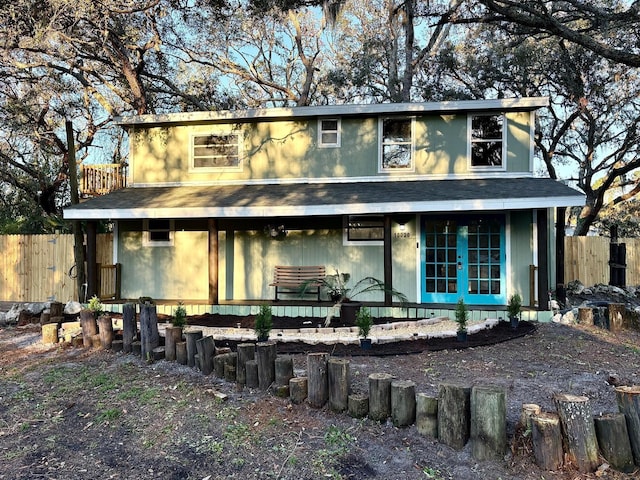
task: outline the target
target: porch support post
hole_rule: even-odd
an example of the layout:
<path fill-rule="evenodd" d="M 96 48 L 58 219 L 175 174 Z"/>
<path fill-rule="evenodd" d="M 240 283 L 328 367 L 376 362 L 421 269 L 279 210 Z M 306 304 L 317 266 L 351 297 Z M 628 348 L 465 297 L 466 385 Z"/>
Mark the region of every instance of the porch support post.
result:
<path fill-rule="evenodd" d="M 548 266 L 549 258 L 548 213 L 547 209 L 538 209 L 537 216 L 538 250 L 538 309 L 546 311 L 549 299 L 548 295 L 549 289 L 549 273 Z"/>
<path fill-rule="evenodd" d="M 219 291 L 218 287 L 219 283 L 218 246 L 219 248 L 218 233 L 218 227 L 217 220 L 211 217 L 208 221 L 208 230 L 209 248 L 208 253 L 209 289 L 209 303 L 216 306 L 219 302 Z"/>
<path fill-rule="evenodd" d="M 384 215 L 384 237 L 383 246 L 384 252 L 383 254 L 384 258 L 384 283 L 389 288 L 393 286 L 392 279 L 392 234 L 391 232 L 392 220 L 390 215 Z M 385 306 L 392 306 L 392 295 L 387 291 L 385 291 L 384 302 Z"/>
<path fill-rule="evenodd" d="M 97 221 L 88 221 L 86 225 L 87 234 L 86 245 L 87 278 L 87 299 L 89 299 L 95 295 L 99 295 L 98 286 L 97 242 Z"/>

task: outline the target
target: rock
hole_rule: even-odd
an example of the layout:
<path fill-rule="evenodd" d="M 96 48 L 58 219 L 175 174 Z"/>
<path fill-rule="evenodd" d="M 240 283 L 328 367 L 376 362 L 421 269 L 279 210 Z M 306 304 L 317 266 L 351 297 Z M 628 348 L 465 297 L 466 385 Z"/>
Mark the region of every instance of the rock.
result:
<path fill-rule="evenodd" d="M 27 303 L 23 305 L 22 310 L 26 311 L 29 314 L 33 316 L 40 316 L 45 309 L 49 307 L 49 304 L 42 302 L 36 302 L 32 303 Z"/>
<path fill-rule="evenodd" d="M 575 318 L 576 318 L 574 313 L 572 309 L 561 316 L 559 323 L 567 325 L 570 325 L 576 323 Z"/>
<path fill-rule="evenodd" d="M 0 326 L 5 326 L 7 325 L 6 314 L 5 312 L 0 312 Z"/>
<path fill-rule="evenodd" d="M 15 304 L 11 307 L 11 308 L 5 315 L 5 320 L 6 324 L 11 325 L 17 324 L 20 316 L 20 311 L 21 313 L 22 309 L 19 305 Z"/>
<path fill-rule="evenodd" d="M 566 287 L 567 292 L 573 294 L 579 295 L 582 294 L 585 288 L 583 284 L 578 280 L 574 280 L 574 281 L 569 282 Z"/>
<path fill-rule="evenodd" d="M 622 288 L 615 286 L 609 286 L 609 292 L 612 294 L 623 296 L 626 296 L 626 292 Z"/>
<path fill-rule="evenodd" d="M 558 313 L 552 317 L 552 321 L 555 323 L 560 323 L 560 322 L 562 318 L 562 314 Z"/>
<path fill-rule="evenodd" d="M 593 295 L 593 290 L 590 288 L 584 288 L 582 292 L 583 295 Z"/>
<path fill-rule="evenodd" d="M 78 302 L 74 301 L 70 301 L 65 305 L 64 309 L 64 313 L 70 315 L 78 315 L 82 309 L 82 305 Z"/>

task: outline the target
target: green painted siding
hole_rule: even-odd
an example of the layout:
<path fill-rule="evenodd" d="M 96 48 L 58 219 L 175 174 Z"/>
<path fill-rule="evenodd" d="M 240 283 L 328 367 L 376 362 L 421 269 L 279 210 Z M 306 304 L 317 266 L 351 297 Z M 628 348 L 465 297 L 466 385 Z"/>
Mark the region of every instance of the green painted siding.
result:
<path fill-rule="evenodd" d="M 523 299 L 523 305 L 530 305 L 530 297 L 529 267 L 533 262 L 533 235 L 532 216 L 530 211 L 523 212 L 511 212 L 510 217 L 510 239 L 509 237 L 511 251 L 510 276 L 510 282 L 507 293 L 508 297 L 516 292 L 520 293 Z"/>
<path fill-rule="evenodd" d="M 273 179 L 330 178 L 417 175 L 445 175 L 469 173 L 467 153 L 467 115 L 437 115 L 416 117 L 414 135 L 414 172 L 378 173 L 379 145 L 378 117 L 358 118 L 341 118 L 341 146 L 334 148 L 317 148 L 318 123 L 316 119 L 294 121 L 269 121 L 235 124 L 216 124 L 132 129 L 131 166 L 132 179 L 134 184 L 195 183 Z M 195 134 L 228 133 L 233 130 L 242 132 L 242 171 L 227 171 L 205 172 L 189 170 L 191 136 Z M 507 170 L 528 172 L 530 167 L 530 126 L 531 115 L 527 112 L 507 113 Z"/>

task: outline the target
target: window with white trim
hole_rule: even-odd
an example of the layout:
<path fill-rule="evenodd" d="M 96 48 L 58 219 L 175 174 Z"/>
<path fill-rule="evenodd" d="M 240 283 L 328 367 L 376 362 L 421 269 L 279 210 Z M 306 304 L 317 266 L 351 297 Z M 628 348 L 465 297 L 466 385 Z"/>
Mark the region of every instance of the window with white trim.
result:
<path fill-rule="evenodd" d="M 242 168 L 242 157 L 241 152 L 242 136 L 240 132 L 235 131 L 233 132 L 219 133 L 197 134 L 192 135 L 191 140 L 191 158 L 190 167 L 194 170 L 202 171 L 213 170 L 223 170 L 240 171 Z"/>
<path fill-rule="evenodd" d="M 359 244 L 382 245 L 384 238 L 384 217 L 381 215 L 350 215 L 345 218 L 345 244 Z"/>
<path fill-rule="evenodd" d="M 414 122 L 413 118 L 402 118 L 393 117 L 380 119 L 379 123 L 380 139 L 381 137 L 379 171 L 386 172 L 399 170 L 410 171 L 414 171 L 413 152 L 413 126 Z"/>
<path fill-rule="evenodd" d="M 341 122 L 339 118 L 330 119 L 318 119 L 318 146 L 321 148 L 331 148 L 340 147 L 341 141 Z"/>
<path fill-rule="evenodd" d="M 166 247 L 167 246 L 173 246 L 174 221 L 169 219 L 145 219 L 143 222 L 143 246 L 151 247 L 156 246 Z"/>
<path fill-rule="evenodd" d="M 503 169 L 505 164 L 504 157 L 504 148 L 505 142 L 504 137 L 505 131 L 504 127 L 505 123 L 504 115 L 500 114 L 483 114 L 479 115 L 469 115 L 468 122 L 470 137 L 469 148 L 470 168 L 477 168 Z"/>

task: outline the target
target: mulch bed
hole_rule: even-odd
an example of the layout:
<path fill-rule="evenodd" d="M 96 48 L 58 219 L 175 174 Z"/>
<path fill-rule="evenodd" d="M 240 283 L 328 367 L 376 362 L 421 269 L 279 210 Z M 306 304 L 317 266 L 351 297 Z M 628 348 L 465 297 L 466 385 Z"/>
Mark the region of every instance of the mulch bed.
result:
<path fill-rule="evenodd" d="M 278 342 L 277 351 L 281 354 L 304 354 L 322 352 L 326 352 L 334 356 L 385 356 L 413 354 L 429 351 L 456 350 L 496 344 L 533 333 L 536 329 L 535 323 L 521 321 L 517 329 L 511 328 L 510 322 L 500 322 L 493 328 L 484 330 L 468 335 L 466 342 L 460 342 L 454 337 L 409 340 L 382 344 L 373 344 L 371 350 L 366 350 L 355 344 L 321 344 L 313 345 L 302 342 Z M 235 326 L 240 323 L 243 328 L 252 328 L 253 319 L 249 317 L 243 318 L 235 317 L 225 318 L 218 316 L 203 315 L 189 318 L 188 324 L 214 327 Z M 309 318 L 280 318 L 274 317 L 273 329 L 309 327 Z M 238 341 L 216 340 L 216 347 L 230 347 L 235 352 Z M 378 319 L 375 323 L 386 323 L 388 319 Z M 278 338 L 272 334 L 270 340 L 277 342 Z M 312 322 L 313 326 L 319 322 Z"/>

